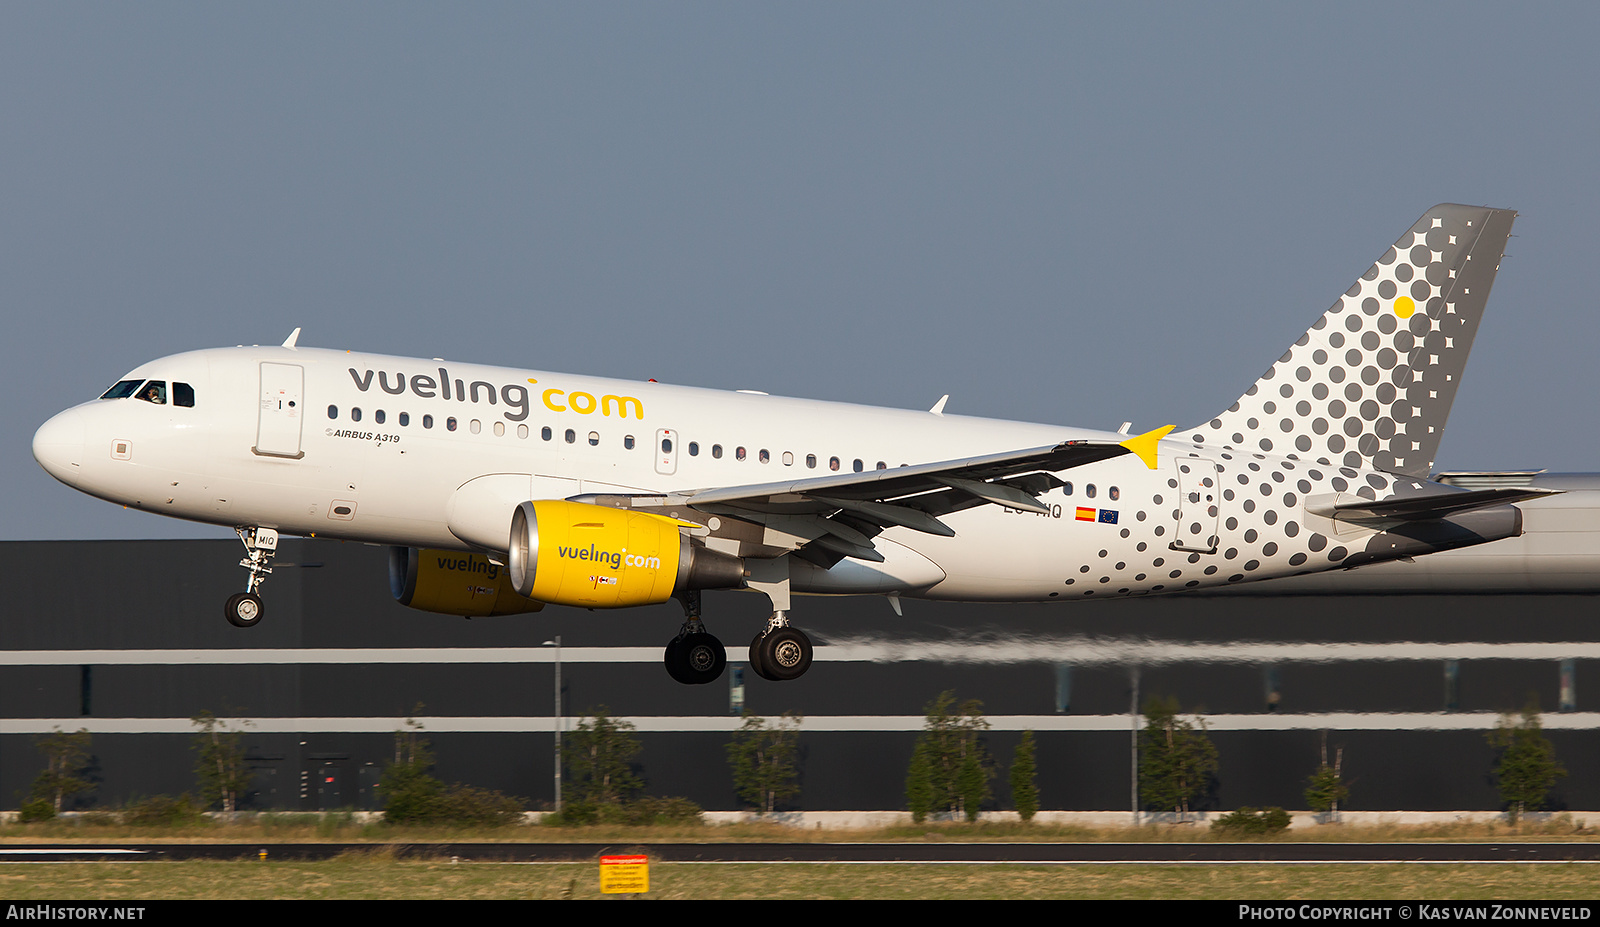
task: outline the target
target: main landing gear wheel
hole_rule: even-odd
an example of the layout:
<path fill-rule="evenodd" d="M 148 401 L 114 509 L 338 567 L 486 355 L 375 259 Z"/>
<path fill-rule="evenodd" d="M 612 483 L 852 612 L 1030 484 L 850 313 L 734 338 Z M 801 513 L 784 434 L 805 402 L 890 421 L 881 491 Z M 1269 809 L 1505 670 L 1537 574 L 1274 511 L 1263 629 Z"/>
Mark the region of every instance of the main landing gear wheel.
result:
<path fill-rule="evenodd" d="M 769 629 L 752 640 L 750 648 L 750 664 L 757 674 L 769 680 L 780 681 L 792 680 L 804 674 L 809 668 L 813 660 L 813 647 L 808 637 L 796 628 L 787 626 Z"/>
<path fill-rule="evenodd" d="M 758 633 L 752 640 L 749 649 L 749 666 L 759 677 L 770 680 L 776 680 L 765 667 L 762 657 L 761 644 L 767 632 Z"/>
<path fill-rule="evenodd" d="M 726 665 L 726 654 L 724 646 L 715 636 L 702 631 L 680 635 L 668 643 L 664 655 L 664 663 L 670 676 L 680 683 L 690 685 L 708 684 L 717 680 L 721 675 Z"/>
<path fill-rule="evenodd" d="M 254 593 L 239 593 L 230 597 L 225 604 L 225 617 L 233 625 L 240 628 L 250 628 L 259 623 L 264 616 L 265 610 L 262 598 Z"/>

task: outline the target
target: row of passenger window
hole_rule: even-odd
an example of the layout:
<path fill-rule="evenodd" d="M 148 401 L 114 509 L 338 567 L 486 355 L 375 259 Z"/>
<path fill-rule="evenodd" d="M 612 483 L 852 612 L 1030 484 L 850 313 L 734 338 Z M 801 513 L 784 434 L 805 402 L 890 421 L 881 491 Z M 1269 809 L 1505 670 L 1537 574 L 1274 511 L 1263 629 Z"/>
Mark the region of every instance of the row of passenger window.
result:
<path fill-rule="evenodd" d="M 748 459 L 749 453 L 745 446 L 738 446 L 733 449 L 733 459 L 740 461 Z M 353 406 L 348 412 L 351 422 L 361 422 L 364 417 L 363 409 Z M 385 424 L 388 416 L 384 410 L 373 410 L 371 415 L 374 424 Z M 756 458 L 762 463 L 771 463 L 772 455 L 770 450 L 762 448 L 756 452 Z M 624 449 L 632 450 L 639 446 L 636 437 L 630 434 L 623 437 Z M 702 449 L 699 442 L 689 442 L 686 447 L 689 457 L 699 456 Z M 396 417 L 397 424 L 403 427 L 411 425 L 411 415 L 407 412 L 399 412 Z M 721 459 L 725 456 L 722 444 L 712 444 L 709 450 L 712 458 Z M 575 429 L 566 429 L 563 436 L 565 443 L 574 444 L 579 439 Z M 425 429 L 434 428 L 435 420 L 431 414 L 423 414 L 419 423 Z M 445 430 L 453 432 L 459 428 L 457 417 L 450 416 L 445 419 Z M 592 446 L 600 445 L 600 434 L 594 430 L 587 433 L 587 443 Z M 818 455 L 808 453 L 805 457 L 806 467 L 814 469 L 818 466 Z M 828 463 L 829 470 L 838 471 L 843 467 L 840 457 L 830 457 Z M 481 420 L 473 419 L 468 422 L 469 431 L 474 434 L 482 432 Z M 541 429 L 541 440 L 548 441 L 555 439 L 552 427 L 546 426 Z M 338 405 L 329 405 L 327 409 L 328 419 L 337 420 L 340 414 Z M 530 435 L 527 424 L 518 424 L 516 428 L 517 436 L 525 439 Z M 796 461 L 793 452 L 782 452 L 783 463 L 788 467 Z M 668 454 L 672 453 L 672 438 L 663 438 L 661 451 Z M 505 435 L 505 422 L 493 422 L 494 435 Z M 854 472 L 862 472 L 867 464 L 859 458 L 851 462 Z M 875 468 L 881 470 L 888 467 L 886 461 L 877 461 Z"/>
<path fill-rule="evenodd" d="M 387 424 L 387 413 L 381 409 L 372 411 L 372 421 L 376 424 Z M 405 427 L 411 425 L 411 414 L 403 411 L 397 414 L 396 421 L 399 426 Z M 364 416 L 363 409 L 353 406 L 349 411 L 349 417 L 352 422 L 361 422 Z M 445 430 L 453 432 L 458 430 L 459 424 L 457 417 L 451 416 L 445 419 Z M 419 422 L 424 429 L 432 429 L 435 424 L 434 415 L 424 414 Z M 480 420 L 474 419 L 469 421 L 469 431 L 474 434 L 480 433 L 482 424 Z M 493 431 L 497 436 L 504 435 L 506 430 L 505 422 L 493 422 Z M 329 405 L 327 411 L 329 419 L 339 419 L 339 410 L 336 405 Z M 517 427 L 518 436 L 525 439 L 528 435 L 528 426 L 520 423 Z"/>
<path fill-rule="evenodd" d="M 746 446 L 735 446 L 732 457 L 740 462 L 749 459 Z M 699 442 L 691 441 L 685 446 L 690 457 L 699 457 L 702 448 Z M 771 462 L 772 456 L 768 449 L 763 448 L 756 451 L 756 459 L 763 464 Z M 712 444 L 709 455 L 715 460 L 725 457 L 722 444 Z M 623 436 L 623 447 L 628 450 L 636 449 L 638 441 L 632 434 Z M 574 429 L 565 429 L 563 442 L 574 445 L 579 437 Z M 816 469 L 820 459 L 814 454 L 806 454 L 804 463 L 808 469 Z M 546 426 L 541 429 L 540 438 L 546 442 L 555 439 L 552 427 Z M 841 458 L 835 456 L 828 459 L 828 470 L 839 471 L 842 467 Z M 795 462 L 795 455 L 789 451 L 783 451 L 781 457 L 784 466 L 792 466 Z M 597 431 L 587 433 L 587 444 L 598 447 L 601 439 Z M 384 410 L 375 410 L 372 415 L 374 423 L 383 424 L 387 420 Z M 672 438 L 662 438 L 661 453 L 672 454 Z M 421 420 L 422 427 L 429 430 L 434 426 L 434 417 L 425 413 Z M 410 425 L 410 415 L 406 411 L 397 414 L 398 425 L 405 426 Z M 474 419 L 469 421 L 469 431 L 475 435 L 481 432 L 481 421 Z M 517 424 L 516 431 L 519 438 L 528 438 L 529 432 L 527 424 Z M 866 466 L 860 458 L 852 460 L 851 467 L 854 472 L 863 472 Z M 1095 484 L 1086 484 L 1084 488 L 1086 497 L 1094 498 L 1098 495 Z M 446 431 L 457 431 L 458 420 L 453 416 L 446 419 Z M 351 408 L 350 419 L 356 422 L 362 421 L 363 415 L 361 408 Z M 493 422 L 494 435 L 501 436 L 505 434 L 505 422 Z M 1120 488 L 1113 486 L 1108 489 L 1109 498 L 1114 501 L 1120 498 Z M 328 412 L 329 419 L 338 419 L 338 406 L 329 405 Z M 1063 486 L 1064 495 L 1072 495 L 1075 489 L 1070 481 Z M 875 465 L 876 470 L 887 470 L 887 462 L 879 460 Z"/>
<path fill-rule="evenodd" d="M 756 459 L 763 464 L 771 462 L 772 456 L 770 450 L 762 448 L 756 452 Z M 736 446 L 733 452 L 734 459 L 740 461 L 748 459 L 748 450 L 743 446 Z M 724 455 L 723 445 L 713 444 L 710 448 L 710 456 L 715 459 L 721 459 Z M 699 456 L 701 449 L 699 442 L 688 442 L 687 449 L 689 456 Z M 795 455 L 789 451 L 784 451 L 781 456 L 784 466 L 792 466 L 795 462 Z M 818 457 L 814 454 L 806 454 L 805 461 L 807 468 L 814 469 L 818 466 Z M 828 468 L 833 471 L 839 471 L 842 466 L 840 457 L 829 457 Z M 862 472 L 865 468 L 865 461 L 856 458 L 852 463 L 853 472 Z M 663 453 L 671 453 L 670 439 L 663 439 Z M 879 460 L 874 467 L 879 470 L 887 469 L 887 463 Z"/>

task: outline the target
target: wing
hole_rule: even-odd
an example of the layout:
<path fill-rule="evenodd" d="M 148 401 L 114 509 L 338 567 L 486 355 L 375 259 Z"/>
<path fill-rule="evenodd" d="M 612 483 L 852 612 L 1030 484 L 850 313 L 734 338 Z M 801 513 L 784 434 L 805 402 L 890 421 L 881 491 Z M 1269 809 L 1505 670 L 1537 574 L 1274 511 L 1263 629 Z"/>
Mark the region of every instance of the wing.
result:
<path fill-rule="evenodd" d="M 663 495 L 589 495 L 573 500 L 692 518 L 682 510 L 738 520 L 738 524 L 716 529 L 717 536 L 738 540 L 742 556 L 776 556 L 792 550 L 826 567 L 845 557 L 882 562 L 872 539 L 886 528 L 896 526 L 941 536 L 956 534 L 940 516 L 989 503 L 1035 512 L 1050 511 L 1035 496 L 1064 484 L 1054 473 L 1132 453 L 1155 469 L 1157 442 L 1171 429 L 1171 425 L 1124 441 L 1069 441 L 1056 445 L 897 468 L 750 485 L 698 489 Z"/>

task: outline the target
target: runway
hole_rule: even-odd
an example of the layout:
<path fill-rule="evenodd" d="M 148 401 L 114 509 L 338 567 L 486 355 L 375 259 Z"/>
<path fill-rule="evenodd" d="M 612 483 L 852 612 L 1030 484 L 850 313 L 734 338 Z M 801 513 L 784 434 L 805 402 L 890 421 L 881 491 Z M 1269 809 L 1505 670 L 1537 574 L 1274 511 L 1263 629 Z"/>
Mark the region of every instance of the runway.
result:
<path fill-rule="evenodd" d="M 606 854 L 644 853 L 657 863 L 696 864 L 855 864 L 1016 865 L 1476 864 L 1600 862 L 1600 842 L 1326 843 L 937 843 L 613 843 L 472 843 L 426 844 L 320 843 L 295 844 L 227 843 L 191 844 L 12 844 L 0 846 L 0 863 L 142 862 L 208 859 L 290 861 L 327 860 L 346 853 L 393 853 L 402 858 L 524 864 L 590 862 Z"/>

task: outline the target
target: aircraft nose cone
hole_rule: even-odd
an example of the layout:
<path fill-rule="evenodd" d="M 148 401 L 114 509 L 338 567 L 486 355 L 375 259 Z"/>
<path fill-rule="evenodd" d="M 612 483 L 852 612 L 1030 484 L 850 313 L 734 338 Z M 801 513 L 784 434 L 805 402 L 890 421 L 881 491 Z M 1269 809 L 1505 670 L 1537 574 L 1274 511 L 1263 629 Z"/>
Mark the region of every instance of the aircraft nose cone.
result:
<path fill-rule="evenodd" d="M 32 446 L 34 458 L 51 476 L 72 486 L 79 477 L 84 456 L 85 440 L 85 427 L 82 414 L 75 408 L 58 414 L 47 421 L 36 431 Z"/>

